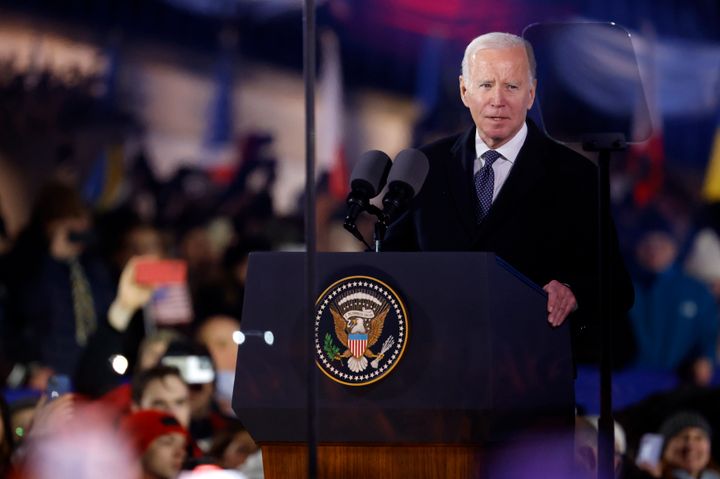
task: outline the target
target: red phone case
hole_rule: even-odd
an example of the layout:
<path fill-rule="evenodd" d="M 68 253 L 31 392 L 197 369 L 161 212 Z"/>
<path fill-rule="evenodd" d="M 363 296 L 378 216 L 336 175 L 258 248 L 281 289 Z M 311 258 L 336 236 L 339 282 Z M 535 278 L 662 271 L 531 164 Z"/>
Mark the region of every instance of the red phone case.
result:
<path fill-rule="evenodd" d="M 148 285 L 178 284 L 186 282 L 187 272 L 187 266 L 185 261 L 181 260 L 147 260 L 138 262 L 135 267 L 135 279 L 138 283 Z"/>

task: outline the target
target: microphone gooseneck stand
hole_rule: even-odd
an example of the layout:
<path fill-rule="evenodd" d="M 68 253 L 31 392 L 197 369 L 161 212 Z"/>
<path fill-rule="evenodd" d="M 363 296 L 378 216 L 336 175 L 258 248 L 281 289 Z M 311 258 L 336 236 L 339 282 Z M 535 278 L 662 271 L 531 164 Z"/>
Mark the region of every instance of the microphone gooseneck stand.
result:
<path fill-rule="evenodd" d="M 382 242 L 384 239 L 389 223 L 389 216 L 379 208 L 371 204 L 364 206 L 364 210 L 377 218 L 374 228 L 373 241 L 373 247 L 368 243 L 358 229 L 354 221 L 350 221 L 349 217 L 346 217 L 343 227 L 366 246 L 367 251 L 381 252 L 382 248 Z"/>
<path fill-rule="evenodd" d="M 374 235 L 373 239 L 374 243 L 374 252 L 382 252 L 382 242 L 384 241 L 388 226 L 389 226 L 390 218 L 385 212 L 371 204 L 371 208 L 367 211 L 377 217 L 374 227 Z"/>

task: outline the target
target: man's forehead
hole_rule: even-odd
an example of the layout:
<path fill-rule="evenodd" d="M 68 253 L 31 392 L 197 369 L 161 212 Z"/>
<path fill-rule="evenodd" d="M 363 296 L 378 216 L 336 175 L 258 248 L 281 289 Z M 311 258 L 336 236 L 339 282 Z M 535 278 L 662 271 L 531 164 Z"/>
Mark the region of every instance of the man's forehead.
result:
<path fill-rule="evenodd" d="M 475 51 L 470 58 L 470 65 L 471 69 L 476 68 L 486 68 L 489 66 L 496 66 L 510 68 L 516 68 L 525 70 L 529 70 L 529 63 L 526 51 L 521 45 L 516 47 L 494 48 L 485 48 Z"/>
<path fill-rule="evenodd" d="M 163 391 L 172 392 L 179 391 L 186 392 L 189 390 L 186 384 L 179 378 L 173 375 L 169 375 L 161 378 L 154 379 L 148 383 L 145 389 L 146 395 L 148 391 L 157 392 Z"/>

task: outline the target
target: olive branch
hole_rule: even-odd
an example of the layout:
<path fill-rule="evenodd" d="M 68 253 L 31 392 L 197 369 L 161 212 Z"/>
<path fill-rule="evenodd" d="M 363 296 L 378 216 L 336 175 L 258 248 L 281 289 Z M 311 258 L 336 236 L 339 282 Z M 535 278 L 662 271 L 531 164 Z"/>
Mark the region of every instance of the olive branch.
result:
<path fill-rule="evenodd" d="M 326 333 L 324 340 L 323 348 L 326 354 L 330 359 L 331 361 L 340 359 L 340 350 L 338 346 L 333 342 L 332 337 L 329 333 Z"/>

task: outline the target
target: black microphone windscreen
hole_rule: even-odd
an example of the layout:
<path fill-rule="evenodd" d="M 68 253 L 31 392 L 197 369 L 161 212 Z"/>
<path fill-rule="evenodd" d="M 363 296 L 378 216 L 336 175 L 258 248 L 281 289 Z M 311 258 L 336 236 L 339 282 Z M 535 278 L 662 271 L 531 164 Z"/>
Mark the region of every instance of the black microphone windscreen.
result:
<path fill-rule="evenodd" d="M 378 195 L 384 187 L 390 169 L 392 165 L 390 157 L 382 151 L 376 150 L 371 150 L 362 154 L 360 158 L 353 169 L 350 180 L 351 188 L 359 182 L 363 183 L 366 188 L 368 186 L 373 190 L 369 192 L 371 198 Z"/>
<path fill-rule="evenodd" d="M 425 180 L 429 170 L 429 162 L 425 154 L 418 150 L 414 149 L 404 149 L 396 157 L 387 180 L 388 184 L 395 182 L 407 183 L 413 190 L 413 195 L 416 195 L 420 190 Z"/>

